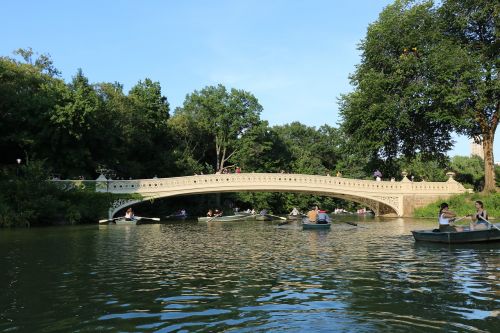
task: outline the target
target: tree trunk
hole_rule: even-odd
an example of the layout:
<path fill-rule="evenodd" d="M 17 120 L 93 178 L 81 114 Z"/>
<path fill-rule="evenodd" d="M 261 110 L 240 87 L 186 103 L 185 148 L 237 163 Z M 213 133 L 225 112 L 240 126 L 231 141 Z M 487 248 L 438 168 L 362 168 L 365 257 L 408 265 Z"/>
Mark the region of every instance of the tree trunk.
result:
<path fill-rule="evenodd" d="M 483 147 L 484 157 L 485 175 L 485 179 L 483 191 L 487 193 L 494 192 L 496 191 L 495 173 L 494 166 L 493 144 L 494 142 L 494 133 L 489 133 L 483 136 Z"/>

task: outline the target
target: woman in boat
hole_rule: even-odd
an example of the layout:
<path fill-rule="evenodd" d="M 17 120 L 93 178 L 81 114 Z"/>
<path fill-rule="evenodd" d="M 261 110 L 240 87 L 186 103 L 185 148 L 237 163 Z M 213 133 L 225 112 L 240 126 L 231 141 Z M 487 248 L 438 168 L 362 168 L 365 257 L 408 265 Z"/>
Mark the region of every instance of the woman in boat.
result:
<path fill-rule="evenodd" d="M 296 207 L 294 207 L 292 211 L 291 211 L 289 215 L 296 216 L 300 214 L 300 213 Z"/>
<path fill-rule="evenodd" d="M 213 217 L 214 215 L 212 209 L 209 209 L 206 215 L 208 217 Z"/>
<path fill-rule="evenodd" d="M 125 214 L 125 219 L 128 220 L 133 220 L 134 218 L 134 214 L 132 208 L 128 208 Z"/>
<path fill-rule="evenodd" d="M 484 210 L 484 206 L 483 202 L 478 200 L 479 201 L 475 201 L 475 203 L 476 213 L 471 215 L 471 220 L 470 229 L 471 231 L 478 230 L 487 230 L 488 228 L 488 223 L 486 222 L 488 219 L 488 215 L 485 209 Z"/>
<path fill-rule="evenodd" d="M 457 215 L 452 211 L 449 210 L 449 207 L 447 203 L 443 203 L 440 205 L 440 209 L 438 217 L 439 225 L 439 231 L 444 232 L 454 232 L 463 231 L 462 227 L 453 226 L 452 224 L 454 219 Z"/>

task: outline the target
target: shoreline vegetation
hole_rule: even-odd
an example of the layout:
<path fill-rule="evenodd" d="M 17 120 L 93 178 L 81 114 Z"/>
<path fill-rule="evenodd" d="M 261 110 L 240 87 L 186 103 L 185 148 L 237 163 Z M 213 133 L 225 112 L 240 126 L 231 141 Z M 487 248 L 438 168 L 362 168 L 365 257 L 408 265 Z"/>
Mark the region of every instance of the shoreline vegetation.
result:
<path fill-rule="evenodd" d="M 419 218 L 436 218 L 439 210 L 439 204 L 446 201 L 449 205 L 451 210 L 457 213 L 458 217 L 474 213 L 475 212 L 474 203 L 477 200 L 482 201 L 487 212 L 491 220 L 499 219 L 500 215 L 500 193 L 498 192 L 489 194 L 479 193 L 469 193 L 457 195 L 452 197 L 434 202 L 424 207 L 415 209 L 412 217 Z"/>
<path fill-rule="evenodd" d="M 90 223 L 103 217 L 115 197 L 97 193 L 61 190 L 45 182 L 51 175 L 58 179 L 96 179 L 101 174 L 113 179 L 144 179 L 231 172 L 272 172 L 323 175 L 342 174 L 344 178 L 400 180 L 403 172 L 413 181 L 447 181 L 446 172 L 454 172 L 456 181 L 477 193 L 448 199 L 449 207 L 462 216 L 474 212 L 473 200 L 482 200 L 490 216 L 500 216 L 500 200 L 497 192 L 500 185 L 500 166 L 495 164 L 493 153 L 495 133 L 500 120 L 498 73 L 498 0 L 472 1 L 445 0 L 435 5 L 429 1 L 396 1 L 383 9 L 378 19 L 369 25 L 365 37 L 357 47 L 362 55 L 359 63 L 349 77 L 353 90 L 338 97 L 338 127 L 317 121 L 317 126 L 309 126 L 296 121 L 281 125 L 272 125 L 261 117 L 264 108 L 252 92 L 218 83 L 192 89 L 179 107 L 170 106 L 167 92 L 155 78 L 143 77 L 127 91 L 123 84 L 111 78 L 106 82 L 91 82 L 80 67 L 69 81 L 64 78 L 49 55 L 37 53 L 30 48 L 16 50 L 12 57 L 0 55 L 0 226 Z M 254 207 L 277 213 L 291 211 L 294 206 L 303 209 L 317 205 L 330 211 L 340 207 L 351 211 L 364 207 L 354 202 L 316 194 L 268 192 L 222 194 L 195 206 L 199 210 L 231 203 L 241 208 Z M 453 133 L 462 134 L 483 145 L 482 156 L 447 156 L 454 144 Z M 162 201 L 145 207 L 151 213 L 171 214 L 174 208 Z M 436 218 L 438 202 L 415 211 L 414 216 Z M 484 32 L 479 39 L 474 29 Z"/>

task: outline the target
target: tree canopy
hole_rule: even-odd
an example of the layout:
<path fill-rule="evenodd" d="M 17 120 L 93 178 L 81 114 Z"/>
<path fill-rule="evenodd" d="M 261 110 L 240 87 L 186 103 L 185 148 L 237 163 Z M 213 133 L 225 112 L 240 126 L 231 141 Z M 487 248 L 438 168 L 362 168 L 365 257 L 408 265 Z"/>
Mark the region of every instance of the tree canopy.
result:
<path fill-rule="evenodd" d="M 398 0 L 383 10 L 377 21 L 369 26 L 366 37 L 361 43 L 362 59 L 351 79 L 355 91 L 340 97 L 340 108 L 342 127 L 352 148 L 361 154 L 368 155 L 371 161 L 378 160 L 383 162 L 388 169 L 396 169 L 395 164 L 398 157 L 413 158 L 418 155 L 425 160 L 446 161 L 446 153 L 452 146 L 452 132 L 462 133 L 483 143 L 485 158 L 485 190 L 495 190 L 493 142 L 498 120 L 500 93 L 498 70 L 500 51 L 498 35 L 498 16 L 500 5 L 497 1 L 443 1 L 438 7 L 431 1 L 408 1 Z"/>

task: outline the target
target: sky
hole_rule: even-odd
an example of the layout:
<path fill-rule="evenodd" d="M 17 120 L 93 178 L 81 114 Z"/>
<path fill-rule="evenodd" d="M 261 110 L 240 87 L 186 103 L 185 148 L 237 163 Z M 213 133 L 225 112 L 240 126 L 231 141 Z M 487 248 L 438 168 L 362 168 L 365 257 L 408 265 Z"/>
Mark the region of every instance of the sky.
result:
<path fill-rule="evenodd" d="M 336 127 L 340 120 L 338 112 L 338 97 L 351 91 L 349 76 L 360 62 L 359 42 L 365 37 L 369 24 L 377 20 L 379 13 L 393 0 L 210 0 L 153 0 L 77 1 L 35 0 L 13 1 L 2 0 L 0 56 L 13 56 L 13 50 L 30 47 L 40 54 L 49 54 L 65 80 L 70 81 L 80 67 L 92 83 L 103 82 L 118 82 L 124 85 L 125 93 L 140 80 L 148 78 L 159 82 L 172 110 L 182 105 L 186 95 L 210 85 L 222 84 L 229 88 L 241 89 L 252 93 L 264 108 L 261 117 L 272 125 L 280 125 L 298 121 L 309 126 L 331 125 Z M 457 144 L 449 154 L 468 156 L 470 151 L 468 138 L 455 136 Z M 495 142 L 494 155 L 500 157 L 500 147 Z"/>

